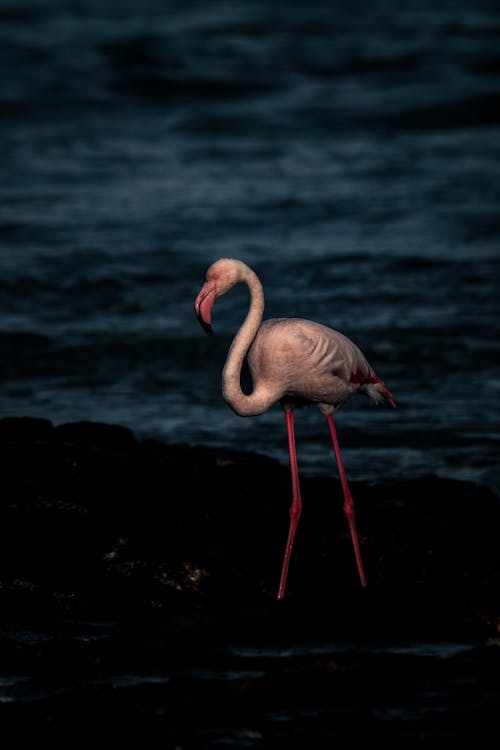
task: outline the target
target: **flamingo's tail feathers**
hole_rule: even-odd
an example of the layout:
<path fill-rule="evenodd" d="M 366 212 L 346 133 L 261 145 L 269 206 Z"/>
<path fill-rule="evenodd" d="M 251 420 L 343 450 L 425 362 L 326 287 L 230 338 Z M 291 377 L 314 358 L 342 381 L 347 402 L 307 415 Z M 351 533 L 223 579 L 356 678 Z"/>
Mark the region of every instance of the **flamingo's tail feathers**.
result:
<path fill-rule="evenodd" d="M 367 395 L 375 404 L 379 405 L 386 401 L 390 403 L 393 408 L 396 408 L 396 404 L 390 391 L 379 378 L 377 381 L 364 384 L 360 387 L 360 391 Z"/>

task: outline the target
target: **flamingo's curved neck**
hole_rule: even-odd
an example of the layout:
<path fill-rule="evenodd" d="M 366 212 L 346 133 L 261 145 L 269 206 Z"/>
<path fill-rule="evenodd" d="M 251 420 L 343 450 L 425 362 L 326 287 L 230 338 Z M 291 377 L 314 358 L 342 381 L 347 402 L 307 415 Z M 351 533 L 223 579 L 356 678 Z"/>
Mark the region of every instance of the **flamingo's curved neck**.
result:
<path fill-rule="evenodd" d="M 248 285 L 250 296 L 250 306 L 245 320 L 234 338 L 228 353 L 222 376 L 222 390 L 224 399 L 233 410 L 240 416 L 250 416 L 262 413 L 269 408 L 269 400 L 264 393 L 254 386 L 252 393 L 247 395 L 241 389 L 241 373 L 244 360 L 255 337 L 262 320 L 264 309 L 264 294 L 262 285 L 256 274 L 245 265 L 240 280 Z"/>

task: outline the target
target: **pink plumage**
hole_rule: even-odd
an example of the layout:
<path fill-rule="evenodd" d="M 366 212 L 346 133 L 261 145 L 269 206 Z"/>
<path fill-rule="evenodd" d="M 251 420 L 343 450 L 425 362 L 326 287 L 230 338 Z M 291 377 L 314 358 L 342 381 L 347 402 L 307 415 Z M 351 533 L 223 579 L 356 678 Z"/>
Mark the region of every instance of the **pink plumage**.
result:
<path fill-rule="evenodd" d="M 387 401 L 395 408 L 395 402 L 390 392 L 355 343 L 339 332 L 316 322 L 295 318 L 270 319 L 262 322 L 264 307 L 264 293 L 260 281 L 254 271 L 241 261 L 224 258 L 214 263 L 206 272 L 206 280 L 195 301 L 195 311 L 204 329 L 210 334 L 212 310 L 216 298 L 226 293 L 237 283 L 246 283 L 250 292 L 250 304 L 247 316 L 232 342 L 223 371 L 222 386 L 224 399 L 235 412 L 243 417 L 261 414 L 279 400 L 285 412 L 292 479 L 292 504 L 290 510 L 290 524 L 277 599 L 283 599 L 292 547 L 302 507 L 295 445 L 293 411 L 295 407 L 307 404 L 316 404 L 327 419 L 331 438 L 337 461 L 344 497 L 343 509 L 348 521 L 361 583 L 366 586 L 354 516 L 354 506 L 342 462 L 333 416 L 334 411 L 356 393 L 364 394 L 377 404 Z M 246 395 L 241 388 L 241 370 L 246 357 L 253 380 L 252 392 Z"/>

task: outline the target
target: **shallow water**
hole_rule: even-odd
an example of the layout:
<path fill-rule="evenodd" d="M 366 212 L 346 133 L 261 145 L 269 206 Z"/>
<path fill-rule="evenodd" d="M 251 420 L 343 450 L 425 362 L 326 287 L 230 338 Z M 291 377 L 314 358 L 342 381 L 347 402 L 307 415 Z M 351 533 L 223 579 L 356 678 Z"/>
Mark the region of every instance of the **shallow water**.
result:
<path fill-rule="evenodd" d="M 157 651 L 154 665 L 148 662 L 148 635 L 146 631 L 123 643 L 117 635 L 116 622 L 51 622 L 47 632 L 9 632 L 9 625 L 1 627 L 2 648 L 9 639 L 15 647 L 17 660 L 30 664 L 37 649 L 37 672 L 28 675 L 23 668 L 0 679 L 0 705 L 3 718 L 8 727 L 20 717 L 29 717 L 29 725 L 46 736 L 61 737 L 71 722 L 86 736 L 100 720 L 100 733 L 113 732 L 116 738 L 141 732 L 184 744 L 189 747 L 282 747 L 282 743 L 323 742 L 342 737 L 366 737 L 405 740 L 483 736 L 498 690 L 494 680 L 498 644 L 404 642 L 396 643 L 300 642 L 284 647 L 271 642 L 255 645 L 236 643 L 200 652 L 199 647 L 175 659 Z M 70 672 L 58 657 L 72 665 Z"/>

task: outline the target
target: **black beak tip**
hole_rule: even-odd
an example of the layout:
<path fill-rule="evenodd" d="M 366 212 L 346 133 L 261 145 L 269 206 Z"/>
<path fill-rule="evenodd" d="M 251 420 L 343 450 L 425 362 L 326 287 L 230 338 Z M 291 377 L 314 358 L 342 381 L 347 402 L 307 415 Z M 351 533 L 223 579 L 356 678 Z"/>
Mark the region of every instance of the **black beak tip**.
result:
<path fill-rule="evenodd" d="M 203 322 L 202 326 L 207 335 L 212 336 L 213 334 L 212 326 L 209 324 Z"/>
<path fill-rule="evenodd" d="M 211 324 L 205 322 L 201 316 L 197 313 L 196 312 L 198 320 L 201 326 L 207 335 L 211 336 L 213 333 Z"/>

